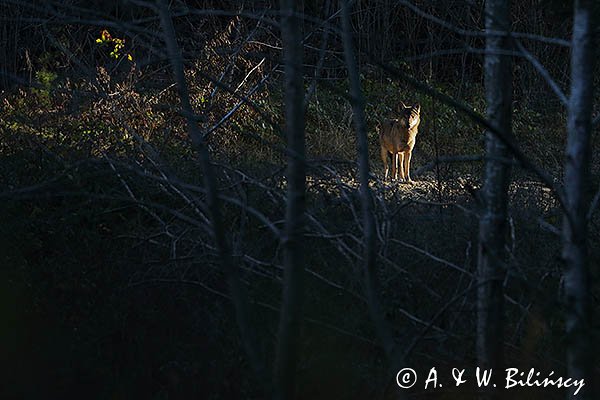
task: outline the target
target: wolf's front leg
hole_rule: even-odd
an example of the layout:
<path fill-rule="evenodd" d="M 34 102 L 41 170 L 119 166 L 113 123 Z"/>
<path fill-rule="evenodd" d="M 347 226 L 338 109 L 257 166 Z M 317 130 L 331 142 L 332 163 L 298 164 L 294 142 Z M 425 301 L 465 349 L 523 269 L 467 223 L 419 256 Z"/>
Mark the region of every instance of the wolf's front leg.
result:
<path fill-rule="evenodd" d="M 404 181 L 405 177 L 404 161 L 405 157 L 404 158 L 404 153 L 400 152 L 399 154 L 398 152 L 399 162 L 400 178 L 401 182 Z"/>
<path fill-rule="evenodd" d="M 413 181 L 410 176 L 410 164 L 412 155 L 412 151 L 408 150 L 410 151 L 407 151 L 404 157 L 405 165 L 404 169 L 406 174 L 406 182 L 411 183 L 413 183 Z"/>

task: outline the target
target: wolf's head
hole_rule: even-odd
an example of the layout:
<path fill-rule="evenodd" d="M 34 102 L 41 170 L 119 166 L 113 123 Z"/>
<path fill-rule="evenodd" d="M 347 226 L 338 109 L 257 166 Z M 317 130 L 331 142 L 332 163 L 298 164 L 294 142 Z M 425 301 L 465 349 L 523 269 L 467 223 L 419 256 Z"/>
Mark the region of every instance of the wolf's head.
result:
<path fill-rule="evenodd" d="M 399 107 L 398 105 L 397 111 L 399 115 L 399 119 L 403 121 L 407 126 L 408 129 L 412 129 L 418 127 L 420 120 L 420 110 L 421 108 L 419 103 L 408 106 L 404 103 L 400 101 Z"/>

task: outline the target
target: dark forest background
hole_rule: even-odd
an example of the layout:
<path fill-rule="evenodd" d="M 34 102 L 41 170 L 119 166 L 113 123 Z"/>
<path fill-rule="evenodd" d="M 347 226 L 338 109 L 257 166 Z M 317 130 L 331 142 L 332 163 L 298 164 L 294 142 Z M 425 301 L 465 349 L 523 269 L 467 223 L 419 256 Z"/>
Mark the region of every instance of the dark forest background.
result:
<path fill-rule="evenodd" d="M 0 398 L 26 399 L 94 398 L 103 399 L 256 399 L 268 397 L 265 381 L 247 354 L 250 342 L 269 372 L 277 362 L 278 326 L 287 265 L 285 241 L 289 151 L 285 113 L 286 99 L 280 4 L 276 1 L 172 1 L 168 9 L 181 53 L 192 115 L 185 111 L 167 44 L 161 2 L 129 1 L 38 1 L 0 0 L 0 380 Z M 484 1 L 358 0 L 350 5 L 351 32 L 363 95 L 369 158 L 377 289 L 382 314 L 406 365 L 416 369 L 421 380 L 433 366 L 449 384 L 451 368 L 473 368 L 477 363 L 478 250 L 487 129 L 473 115 L 486 115 Z M 355 125 L 339 0 L 296 1 L 303 56 L 301 72 L 304 92 L 306 199 L 300 243 L 305 272 L 295 389 L 296 399 L 399 399 L 394 370 L 372 320 L 371 299 L 364 272 L 365 247 Z M 564 265 L 561 237 L 564 211 L 548 181 L 559 186 L 564 178 L 568 109 L 557 93 L 570 96 L 574 6 L 563 0 L 512 1 L 510 30 L 519 34 L 505 55 L 512 59 L 512 134 L 523 155 L 551 177 L 546 182 L 520 159 L 512 159 L 504 245 L 502 352 L 505 366 L 568 375 Z M 421 122 L 412 164 L 413 185 L 385 181 L 378 145 L 380 122 L 393 115 L 400 101 L 421 104 Z M 599 96 L 596 92 L 592 114 L 589 178 L 585 183 L 589 285 L 590 344 L 598 339 L 598 262 L 600 255 L 598 124 Z M 213 177 L 224 235 L 234 273 L 224 268 L 205 175 Z M 476 386 L 423 390 L 422 381 L 406 394 L 413 398 L 476 398 Z M 521 388 L 510 391 L 507 398 L 564 398 L 564 389 Z M 190 124 L 201 132 L 212 170 L 203 169 Z M 599 42 L 600 6 L 592 1 L 593 42 Z M 600 74 L 597 64 L 589 86 L 597 86 Z M 240 317 L 253 332 L 240 331 Z M 242 312 L 237 299 L 248 299 Z M 600 374 L 595 361 L 592 377 Z"/>

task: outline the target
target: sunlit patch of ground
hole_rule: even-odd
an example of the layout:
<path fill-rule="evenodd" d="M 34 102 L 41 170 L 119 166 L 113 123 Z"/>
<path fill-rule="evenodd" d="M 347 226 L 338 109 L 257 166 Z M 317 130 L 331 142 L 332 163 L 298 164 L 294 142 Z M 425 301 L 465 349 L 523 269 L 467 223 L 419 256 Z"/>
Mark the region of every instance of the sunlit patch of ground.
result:
<path fill-rule="evenodd" d="M 450 179 L 436 179 L 435 174 L 424 174 L 416 178 L 411 182 L 402 182 L 398 180 L 386 180 L 377 172 L 371 174 L 369 185 L 373 194 L 377 197 L 388 200 L 395 199 L 407 199 L 426 201 L 456 201 L 470 194 L 467 188 L 477 186 L 477 178 L 469 175 Z M 307 177 L 307 187 L 309 192 L 325 192 L 338 195 L 345 191 L 357 191 L 360 185 L 358 177 L 351 171 L 342 172 L 326 168 L 326 174 L 312 174 Z"/>
<path fill-rule="evenodd" d="M 409 183 L 392 180 L 385 180 L 381 171 L 375 170 L 371 175 L 369 184 L 376 203 L 382 201 L 392 206 L 396 205 L 427 206 L 440 206 L 444 207 L 456 205 L 469 210 L 477 214 L 481 206 L 481 177 L 477 175 L 460 173 L 456 172 L 450 176 L 446 175 L 439 177 L 433 172 L 427 172 L 413 178 L 413 182 Z M 327 197 L 331 201 L 342 203 L 350 201 L 354 202 L 359 200 L 359 181 L 356 170 L 352 168 L 335 168 L 331 166 L 324 166 L 309 172 L 307 179 L 307 191 L 309 196 L 315 196 L 319 198 Z M 530 177 L 515 174 L 509 188 L 510 209 L 516 213 L 526 209 L 530 211 L 535 210 L 540 216 L 557 214 L 557 202 L 551 190 L 547 188 L 541 183 Z"/>

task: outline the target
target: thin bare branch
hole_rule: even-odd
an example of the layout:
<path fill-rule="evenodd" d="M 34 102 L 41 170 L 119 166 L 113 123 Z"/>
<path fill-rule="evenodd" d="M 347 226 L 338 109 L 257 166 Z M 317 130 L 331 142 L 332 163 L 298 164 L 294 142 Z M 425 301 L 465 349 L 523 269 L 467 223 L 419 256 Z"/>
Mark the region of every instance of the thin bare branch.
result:
<path fill-rule="evenodd" d="M 183 113 L 186 118 L 189 133 L 203 172 L 205 185 L 207 193 L 207 204 L 211 219 L 214 238 L 219 255 L 229 286 L 229 290 L 233 300 L 238 326 L 240 330 L 241 338 L 253 369 L 259 378 L 266 382 L 266 367 L 258 348 L 256 334 L 252 325 L 249 320 L 250 314 L 248 301 L 245 289 L 240 280 L 238 266 L 234 264 L 226 237 L 218 199 L 217 186 L 211 164 L 207 146 L 199 129 L 196 120 L 190 101 L 183 65 L 182 55 L 178 45 L 170 11 L 167 0 L 158 0 L 157 5 L 166 44 L 179 93 Z"/>

